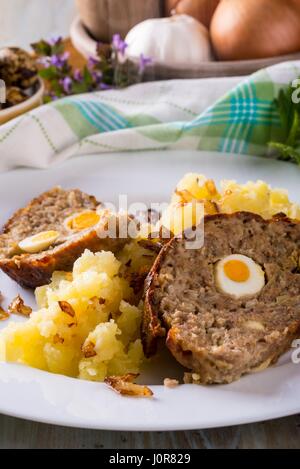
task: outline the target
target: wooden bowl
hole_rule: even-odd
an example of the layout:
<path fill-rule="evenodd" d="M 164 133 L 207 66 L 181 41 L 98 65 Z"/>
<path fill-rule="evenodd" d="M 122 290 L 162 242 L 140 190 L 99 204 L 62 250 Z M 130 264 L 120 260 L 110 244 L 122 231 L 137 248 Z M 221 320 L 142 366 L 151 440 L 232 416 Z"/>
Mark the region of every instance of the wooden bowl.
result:
<path fill-rule="evenodd" d="M 282 62 L 300 59 L 300 52 L 292 54 L 262 59 L 235 61 L 219 61 L 203 62 L 196 66 L 192 67 L 187 64 L 186 68 L 168 67 L 162 63 L 156 62 L 145 70 L 144 80 L 157 80 L 181 78 L 202 78 L 228 76 L 237 76 L 248 75 L 255 72 L 260 69 Z M 96 47 L 97 43 L 90 35 L 78 17 L 72 23 L 70 34 L 73 45 L 78 51 L 86 57 L 96 57 Z"/>
<path fill-rule="evenodd" d="M 97 40 L 103 42 L 109 42 L 114 33 L 119 33 L 121 37 L 125 37 L 128 31 L 135 25 L 149 18 L 159 17 L 163 15 L 164 11 L 164 2 L 161 0 L 76 0 L 77 9 L 81 18 L 81 21 L 93 37 Z"/>
<path fill-rule="evenodd" d="M 43 103 L 44 85 L 43 81 L 39 77 L 39 86 L 36 92 L 30 97 L 23 102 L 5 109 L 0 110 L 0 125 L 1 125 L 16 117 L 21 115 L 28 111 L 29 111 L 39 106 Z"/>

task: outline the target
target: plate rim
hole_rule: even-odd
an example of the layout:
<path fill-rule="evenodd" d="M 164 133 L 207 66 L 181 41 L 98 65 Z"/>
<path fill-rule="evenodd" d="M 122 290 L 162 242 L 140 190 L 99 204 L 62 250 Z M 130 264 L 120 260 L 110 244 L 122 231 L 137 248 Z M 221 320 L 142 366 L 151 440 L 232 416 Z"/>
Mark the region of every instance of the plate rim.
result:
<path fill-rule="evenodd" d="M 114 421 L 108 422 L 100 421 L 96 423 L 79 417 L 70 417 L 69 419 L 61 412 L 58 417 L 50 417 L 51 404 L 46 403 L 49 408 L 49 412 L 48 416 L 31 414 L 26 410 L 8 410 L 3 407 L 0 399 L 0 414 L 39 423 L 71 428 L 77 428 L 107 431 L 130 431 L 134 432 L 173 431 L 178 431 L 201 430 L 242 425 L 273 420 L 298 414 L 300 411 L 300 403 L 288 410 L 284 409 L 278 411 L 275 405 L 273 412 L 269 412 L 260 417 L 256 415 L 244 417 L 242 422 L 239 416 L 207 420 L 202 421 L 202 423 L 190 422 L 186 421 L 182 422 L 162 423 L 160 422 L 148 424 L 141 421 L 133 425 Z M 92 382 L 81 380 L 81 382 L 89 386 L 87 387 L 100 388 L 99 397 L 102 390 L 107 393 L 111 393 L 111 397 L 119 400 L 125 408 L 129 402 L 137 402 L 148 401 L 149 398 L 137 398 L 119 395 L 109 388 L 103 383 Z M 1 388 L 2 378 L 1 373 L 3 365 L 11 368 L 22 368 L 24 372 L 29 374 L 39 372 L 34 379 L 38 381 L 47 375 L 51 379 L 53 374 L 49 372 L 41 370 L 37 370 L 23 365 L 0 363 L 0 386 Z M 155 395 L 159 390 L 161 395 L 165 392 L 173 393 L 176 389 L 167 389 L 162 385 L 152 385 L 150 386 L 154 393 L 154 398 L 149 399 L 159 400 Z M 80 380 L 68 377 L 62 375 L 54 375 L 56 379 L 61 380 L 65 386 L 67 381 L 70 388 Z M 209 389 L 227 389 L 232 386 L 235 386 L 238 382 L 224 385 L 213 385 Z M 186 389 L 200 386 L 195 384 L 183 384 L 179 387 Z M 247 375 L 241 379 L 248 379 L 251 375 Z M 296 392 L 300 393 L 300 383 Z M 271 367 L 267 371 L 272 371 Z"/>

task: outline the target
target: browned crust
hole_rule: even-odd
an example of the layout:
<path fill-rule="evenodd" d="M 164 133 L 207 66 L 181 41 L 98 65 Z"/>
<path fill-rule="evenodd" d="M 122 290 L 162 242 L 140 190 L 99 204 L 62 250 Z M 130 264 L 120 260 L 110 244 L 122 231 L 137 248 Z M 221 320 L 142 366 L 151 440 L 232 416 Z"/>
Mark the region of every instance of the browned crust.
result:
<path fill-rule="evenodd" d="M 144 353 L 146 357 L 150 357 L 156 353 L 157 349 L 158 339 L 164 337 L 166 333 L 166 329 L 163 327 L 159 318 L 159 313 L 154 304 L 153 298 L 154 296 L 154 289 L 153 287 L 156 277 L 166 253 L 171 248 L 172 240 L 171 240 L 162 248 L 151 269 L 145 281 L 144 288 L 144 310 L 141 330 L 141 334 Z"/>
<path fill-rule="evenodd" d="M 171 327 L 168 332 L 166 342 L 167 347 L 178 362 L 186 368 L 197 371 L 201 377 L 201 382 L 207 384 L 213 384 L 217 383 L 215 377 L 218 371 L 222 373 L 222 380 L 218 383 L 229 383 L 240 378 L 241 374 L 255 372 L 257 368 L 265 362 L 259 364 L 254 369 L 250 367 L 241 373 L 233 374 L 227 363 L 223 362 L 216 362 L 214 358 L 210 356 L 209 352 L 205 348 L 196 353 L 190 350 L 182 342 L 177 334 L 177 330 L 175 327 Z M 276 344 L 276 348 L 270 357 L 266 357 L 267 366 L 266 367 L 277 362 L 280 357 L 289 350 L 293 341 L 298 338 L 300 334 L 300 320 L 291 324 L 285 334 Z"/>
<path fill-rule="evenodd" d="M 63 243 L 37 254 L 29 254 L 25 253 L 2 257 L 0 260 L 0 268 L 9 276 L 19 284 L 24 287 L 33 288 L 49 283 L 53 272 L 57 270 L 71 271 L 75 260 L 87 249 L 93 252 L 97 252 L 103 250 L 115 252 L 123 247 L 126 243 L 128 239 L 116 238 L 116 239 L 98 236 L 96 230 L 91 228 L 80 233 L 74 234 L 67 239 Z M 22 220 L 27 217 L 30 218 L 32 213 L 34 214 L 37 207 L 40 207 L 48 197 L 55 198 L 60 196 L 61 192 L 65 192 L 66 195 L 74 193 L 74 197 L 78 197 L 80 205 L 82 199 L 82 209 L 89 205 L 91 209 L 95 209 L 101 205 L 94 196 L 86 194 L 77 189 L 65 191 L 59 187 L 55 187 L 33 199 L 27 206 L 16 211 L 11 218 L 7 221 L 2 230 L 2 237 L 8 237 L 12 233 L 15 227 L 22 226 Z M 105 230 L 105 224 L 103 221 L 103 227 Z M 33 233 L 28 232 L 27 236 Z"/>
<path fill-rule="evenodd" d="M 145 281 L 144 296 L 144 311 L 142 325 L 141 329 L 142 333 L 142 340 L 145 357 L 150 357 L 156 354 L 159 338 L 166 336 L 166 325 L 162 324 L 157 306 L 154 301 L 154 284 L 163 261 L 166 255 L 175 243 L 177 238 L 172 239 L 163 247 Z M 209 220 L 220 218 L 242 217 L 247 215 L 253 219 L 267 223 L 273 223 L 277 221 L 281 221 L 292 224 L 298 224 L 299 220 L 291 220 L 284 214 L 280 213 L 276 215 L 271 219 L 267 220 L 263 219 L 260 215 L 249 212 L 242 211 L 229 214 L 220 214 L 206 215 L 204 218 L 204 223 Z M 168 347 L 176 357 L 180 363 L 192 369 L 192 352 L 182 349 L 180 345 L 174 338 L 175 331 L 170 329 L 166 340 Z M 286 344 L 283 344 L 284 351 L 289 348 L 292 338 L 299 336 L 300 321 L 294 326 L 297 331 L 294 336 L 291 331 L 291 337 L 286 340 Z M 281 350 L 274 359 L 275 362 L 283 352 Z"/>
<path fill-rule="evenodd" d="M 25 254 L 8 259 L 4 259 L 0 260 L 0 268 L 9 276 L 19 284 L 24 287 L 33 288 L 44 285 L 50 282 L 52 274 L 55 270 L 71 271 L 75 260 L 87 249 L 93 252 L 97 252 L 103 250 L 115 252 L 126 244 L 127 239 L 115 238 L 117 239 L 107 238 L 100 238 L 94 230 L 86 233 L 70 242 L 69 241 L 55 248 L 51 251 L 46 251 L 37 256 L 35 255 Z"/>

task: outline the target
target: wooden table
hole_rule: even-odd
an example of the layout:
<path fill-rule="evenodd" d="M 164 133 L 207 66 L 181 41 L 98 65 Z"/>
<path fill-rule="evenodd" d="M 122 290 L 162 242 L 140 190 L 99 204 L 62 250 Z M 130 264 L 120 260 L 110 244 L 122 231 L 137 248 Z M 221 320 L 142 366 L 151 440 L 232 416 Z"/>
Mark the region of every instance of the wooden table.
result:
<path fill-rule="evenodd" d="M 0 448 L 112 448 L 127 449 L 152 448 L 156 449 L 165 448 L 169 449 L 212 448 L 288 448 L 292 449 L 300 448 L 300 415 L 271 421 L 248 425 L 209 430 L 200 430 L 181 432 L 116 432 L 73 429 L 30 422 L 0 415 Z M 85 63 L 85 59 L 75 50 L 69 40 L 66 40 L 66 46 L 71 55 L 71 61 L 74 67 L 79 68 Z"/>
<path fill-rule="evenodd" d="M 243 449 L 254 448 L 278 448 L 293 449 L 300 448 L 300 415 L 268 422 L 232 427 L 209 430 L 199 430 L 182 432 L 119 432 L 73 429 L 30 422 L 0 415 L 0 448 L 93 448 L 97 449 L 106 448 L 125 449 L 129 448 L 136 449 L 148 448 L 153 449 L 205 449 L 219 448 L 234 449 L 239 448 Z"/>

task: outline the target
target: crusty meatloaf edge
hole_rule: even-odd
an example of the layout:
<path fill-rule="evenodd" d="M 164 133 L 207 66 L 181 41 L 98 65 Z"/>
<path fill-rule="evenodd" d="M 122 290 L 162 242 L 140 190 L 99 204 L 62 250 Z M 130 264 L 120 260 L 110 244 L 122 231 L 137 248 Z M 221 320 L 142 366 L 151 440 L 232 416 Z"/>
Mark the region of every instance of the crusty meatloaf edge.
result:
<path fill-rule="evenodd" d="M 220 359 L 217 363 L 207 350 L 203 349 L 196 354 L 194 351 L 186 350 L 180 340 L 178 340 L 176 327 L 171 327 L 168 331 L 166 342 L 168 348 L 172 354 L 181 365 L 190 370 L 197 370 L 197 372 L 201 377 L 201 382 L 207 384 L 215 384 L 218 382 L 211 378 L 216 375 L 216 364 L 219 371 L 223 373 L 223 379 L 217 383 L 229 383 L 238 379 L 244 374 L 263 370 L 272 364 L 275 364 L 281 356 L 289 350 L 292 342 L 299 337 L 300 333 L 300 320 L 295 321 L 289 326 L 276 345 L 276 348 L 269 357 L 258 366 L 251 367 L 250 366 L 241 373 L 234 374 L 228 373 L 227 364 Z"/>
<path fill-rule="evenodd" d="M 96 252 L 103 250 L 115 252 L 124 247 L 128 239 L 119 238 L 99 237 L 94 227 L 70 236 L 60 244 L 39 253 L 34 254 L 24 253 L 17 253 L 0 257 L 0 268 L 9 276 L 20 285 L 29 288 L 35 288 L 49 283 L 53 272 L 57 270 L 71 271 L 75 260 L 87 249 Z M 4 225 L 0 236 L 8 236 L 15 225 L 21 224 L 22 217 L 28 216 L 35 207 L 41 206 L 48 197 L 58 195 L 62 192 L 66 196 L 73 193 L 82 196 L 83 203 L 81 207 L 74 207 L 75 212 L 86 207 L 93 210 L 102 205 L 94 196 L 84 193 L 77 189 L 65 190 L 57 186 L 31 200 L 28 205 L 16 211 Z M 23 236 L 29 236 L 32 234 L 29 229 Z"/>
<path fill-rule="evenodd" d="M 75 260 L 80 257 L 86 248 L 93 252 L 98 252 L 102 250 L 115 252 L 123 248 L 128 241 L 126 238 L 100 238 L 95 230 L 91 230 L 82 234 L 52 249 L 36 255 L 28 254 L 24 254 L 7 259 L 0 260 L 0 267 L 3 271 L 20 285 L 27 288 L 34 288 L 47 284 L 51 281 L 52 273 L 57 270 L 71 271 Z"/>
<path fill-rule="evenodd" d="M 141 332 L 144 353 L 147 358 L 152 356 L 156 353 L 159 339 L 166 336 L 167 332 L 159 317 L 159 313 L 153 303 L 154 289 L 154 285 L 157 274 L 166 254 L 172 246 L 176 239 L 176 237 L 174 237 L 163 247 L 155 261 L 145 281 L 144 290 L 144 311 Z M 219 218 L 227 218 L 241 216 L 248 214 L 259 221 L 263 221 L 269 223 L 276 221 L 283 221 L 287 223 L 299 224 L 299 220 L 292 220 L 282 213 L 278 213 L 268 220 L 264 219 L 259 215 L 251 212 L 241 211 L 230 214 L 220 214 L 206 215 L 204 218 L 204 223 L 208 220 Z M 181 347 L 172 340 L 172 335 L 176 331 L 172 331 L 168 336 L 166 341 L 170 350 L 176 348 L 177 353 L 182 352 L 182 355 L 185 356 L 186 366 L 191 367 L 189 355 L 178 349 Z M 292 337 L 296 337 L 299 335 L 300 321 L 298 326 L 295 326 L 297 332 L 292 332 Z M 274 359 L 274 363 L 283 352 L 282 350 Z M 288 346 L 283 350 L 285 351 L 290 347 Z M 290 345 L 290 338 L 288 342 Z"/>
<path fill-rule="evenodd" d="M 152 304 L 154 294 L 154 290 L 153 286 L 157 273 L 166 253 L 171 245 L 173 240 L 170 240 L 161 250 L 154 263 L 145 281 L 144 288 L 144 310 L 141 328 L 141 335 L 144 353 L 147 358 L 151 357 L 156 353 L 157 349 L 158 340 L 166 335 L 166 330 L 161 323 L 158 312 Z"/>

